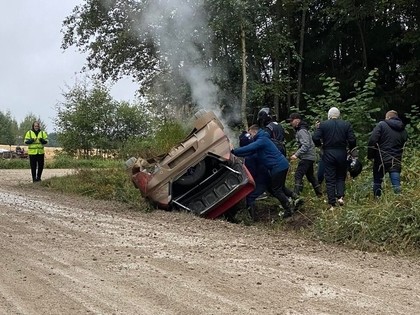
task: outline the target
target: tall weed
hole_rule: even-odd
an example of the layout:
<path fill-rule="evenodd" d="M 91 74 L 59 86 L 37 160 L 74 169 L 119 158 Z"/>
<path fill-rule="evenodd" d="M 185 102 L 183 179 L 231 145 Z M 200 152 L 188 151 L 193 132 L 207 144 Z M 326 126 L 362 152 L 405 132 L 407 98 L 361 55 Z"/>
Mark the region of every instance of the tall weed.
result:
<path fill-rule="evenodd" d="M 412 251 L 420 252 L 420 178 L 419 174 L 420 164 L 419 151 L 412 149 L 406 149 L 403 161 L 403 171 L 401 175 L 402 194 L 394 194 L 388 176 L 384 178 L 382 197 L 377 199 L 373 197 L 372 186 L 371 164 L 367 165 L 361 176 L 347 182 L 346 203 L 345 207 L 338 207 L 333 211 L 327 210 L 326 206 L 319 209 L 313 209 L 314 219 L 314 226 L 313 231 L 321 239 L 328 242 L 346 244 L 362 250 L 371 249 L 408 253 Z"/>

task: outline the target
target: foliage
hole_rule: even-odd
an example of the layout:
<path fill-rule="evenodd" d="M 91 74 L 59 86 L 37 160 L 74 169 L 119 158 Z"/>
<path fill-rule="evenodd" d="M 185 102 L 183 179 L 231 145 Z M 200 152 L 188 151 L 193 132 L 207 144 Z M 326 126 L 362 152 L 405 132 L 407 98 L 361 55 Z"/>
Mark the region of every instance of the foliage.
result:
<path fill-rule="evenodd" d="M 17 122 L 11 115 L 10 110 L 4 113 L 0 111 L 0 144 L 11 145 L 23 145 L 25 133 L 30 130 L 34 121 L 39 121 L 44 129 L 44 124 L 40 118 L 31 113 L 26 115 L 23 121 L 19 125 Z"/>
<path fill-rule="evenodd" d="M 334 78 L 321 75 L 320 79 L 323 84 L 324 89 L 324 93 L 313 97 L 307 94 L 304 94 L 308 104 L 307 110 L 303 111 L 305 118 L 310 125 L 315 125 L 315 122 L 327 119 L 327 112 L 332 107 L 336 107 L 340 109 L 342 119 L 348 120 L 352 124 L 361 154 L 361 157 L 365 156 L 365 150 L 360 150 L 360 148 L 364 148 L 367 146 L 369 134 L 377 122 L 374 118 L 375 113 L 379 112 L 380 108 L 374 106 L 374 98 L 376 86 L 377 69 L 370 71 L 363 85 L 358 81 L 354 83 L 355 90 L 351 92 L 352 97 L 342 101 L 342 96 L 339 87 L 339 82 Z"/>
<path fill-rule="evenodd" d="M 121 158 L 126 159 L 133 156 L 135 157 L 152 158 L 166 153 L 176 144 L 180 142 L 185 138 L 187 131 L 187 126 L 176 121 L 167 121 L 161 125 L 154 135 L 145 139 L 138 137 L 134 137 L 128 140 L 120 151 L 119 155 Z"/>
<path fill-rule="evenodd" d="M 48 133 L 48 144 L 45 146 L 54 147 L 61 147 L 60 142 L 59 144 L 57 133 L 55 132 L 50 132 L 52 133 Z"/>
<path fill-rule="evenodd" d="M 48 132 L 48 127 L 42 119 L 38 116 L 37 116 L 33 113 L 28 113 L 24 118 L 22 122 L 19 125 L 19 132 L 21 136 L 22 134 L 22 140 L 21 144 L 23 144 L 23 138 L 26 132 L 31 129 L 34 122 L 37 121 L 40 123 L 40 128 L 43 130 Z"/>
<path fill-rule="evenodd" d="M 10 112 L 5 113 L 4 115 L 1 111 L 0 114 L 0 143 L 10 145 L 12 145 L 16 143 L 17 131 L 17 124 L 15 120 L 11 118 Z"/>
<path fill-rule="evenodd" d="M 57 106 L 58 115 L 56 120 L 56 124 L 58 129 L 58 140 L 65 151 L 73 155 L 78 154 L 80 149 L 84 157 L 90 156 L 92 151 L 97 150 L 103 153 L 111 153 L 122 147 L 129 138 L 134 136 L 145 137 L 154 129 L 150 128 L 152 121 L 152 116 L 146 108 L 136 105 L 131 105 L 126 102 L 117 102 L 113 100 L 109 94 L 108 88 L 99 82 L 94 82 L 92 89 L 86 84 L 78 84 L 65 93 L 64 92 L 65 101 Z"/>
<path fill-rule="evenodd" d="M 0 159 L 0 169 L 22 169 L 29 168 L 29 161 L 26 159 Z"/>
<path fill-rule="evenodd" d="M 420 162 L 418 150 L 406 149 L 403 160 L 402 184 L 403 192 L 399 195 L 394 194 L 388 178 L 384 179 L 384 193 L 380 199 L 375 199 L 371 191 L 371 177 L 370 168 L 366 166 L 363 176 L 347 183 L 346 206 L 329 212 L 326 207 L 317 211 L 315 220 L 314 231 L 321 239 L 329 242 L 346 244 L 364 250 L 369 249 L 408 253 L 413 250 L 419 252 L 420 248 L 420 197 L 418 188 L 420 184 L 419 177 Z"/>
<path fill-rule="evenodd" d="M 242 84 L 241 31 L 245 33 L 247 79 L 249 88 L 247 93 L 249 118 L 262 105 L 272 105 L 279 117 L 286 115 L 293 104 L 298 102 L 301 90 L 311 95 L 321 95 L 324 87 L 319 84 L 319 74 L 323 73 L 341 84 L 340 92 L 343 99 L 351 99 L 355 82 L 361 82 L 368 74 L 369 69 L 377 69 L 377 93 L 370 103 L 374 111 L 380 104 L 382 111 L 391 106 L 405 112 L 420 100 L 419 54 L 420 46 L 417 15 L 420 5 L 417 0 L 377 0 L 366 2 L 342 1 L 336 2 L 315 0 L 301 1 L 200 0 L 186 1 L 146 0 L 118 1 L 87 0 L 84 4 L 76 7 L 63 23 L 63 48 L 68 49 L 73 46 L 88 54 L 87 69 L 96 70 L 102 80 L 111 79 L 115 80 L 124 75 L 131 75 L 137 79 L 144 95 L 162 110 L 169 110 L 166 106 L 191 109 L 196 104 L 218 106 L 226 113 L 236 113 Z M 206 88 L 210 98 L 198 103 L 197 92 Z M 299 109 L 305 109 L 308 104 L 298 104 Z"/>
<path fill-rule="evenodd" d="M 409 119 L 409 123 L 406 125 L 406 129 L 408 133 L 409 137 L 409 139 L 408 140 L 412 147 L 419 148 L 420 146 L 420 113 L 419 106 L 417 105 L 412 105 L 411 108 L 410 112 L 405 114 L 405 116 Z"/>

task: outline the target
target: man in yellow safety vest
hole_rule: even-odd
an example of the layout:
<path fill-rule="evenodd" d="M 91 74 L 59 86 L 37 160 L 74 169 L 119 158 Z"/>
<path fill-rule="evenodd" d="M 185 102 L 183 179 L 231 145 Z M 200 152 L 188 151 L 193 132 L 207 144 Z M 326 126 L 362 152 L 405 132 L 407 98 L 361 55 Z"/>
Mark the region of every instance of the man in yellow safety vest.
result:
<path fill-rule="evenodd" d="M 28 152 L 30 163 L 32 178 L 33 182 L 41 181 L 41 176 L 43 171 L 44 165 L 45 154 L 44 149 L 44 145 L 48 143 L 48 137 L 46 132 L 42 130 L 38 121 L 35 121 L 32 125 L 32 129 L 26 132 L 24 141 L 28 146 Z"/>

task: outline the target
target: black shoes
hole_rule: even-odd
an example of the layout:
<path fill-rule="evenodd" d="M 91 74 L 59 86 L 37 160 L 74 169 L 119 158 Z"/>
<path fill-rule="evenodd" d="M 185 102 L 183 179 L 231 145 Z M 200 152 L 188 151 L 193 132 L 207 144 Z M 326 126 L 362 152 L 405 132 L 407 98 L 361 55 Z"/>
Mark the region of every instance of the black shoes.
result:
<path fill-rule="evenodd" d="M 256 219 L 255 206 L 249 206 L 247 209 L 252 220 L 255 221 Z"/>
<path fill-rule="evenodd" d="M 292 213 L 291 209 L 288 209 L 284 211 L 282 217 L 284 219 L 286 219 L 292 216 L 293 215 L 293 211 Z"/>

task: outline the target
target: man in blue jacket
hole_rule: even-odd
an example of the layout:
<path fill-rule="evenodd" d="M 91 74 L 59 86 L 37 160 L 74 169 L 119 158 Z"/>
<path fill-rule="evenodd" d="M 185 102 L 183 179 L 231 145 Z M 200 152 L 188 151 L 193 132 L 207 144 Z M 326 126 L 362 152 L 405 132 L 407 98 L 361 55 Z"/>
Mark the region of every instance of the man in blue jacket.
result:
<path fill-rule="evenodd" d="M 255 212 L 256 208 L 255 203 L 258 197 L 260 197 L 265 191 L 269 190 L 269 186 L 270 178 L 267 168 L 261 163 L 259 163 L 257 153 L 252 153 L 254 154 L 249 155 L 244 158 L 244 163 L 247 168 L 251 174 L 255 182 L 255 189 L 251 193 L 247 195 L 246 200 L 246 205 L 250 215 L 255 222 Z M 251 135 L 248 131 L 243 131 L 239 137 L 239 143 L 240 147 L 248 145 L 253 142 Z"/>
<path fill-rule="evenodd" d="M 286 178 L 289 166 L 289 164 L 285 156 L 280 153 L 275 144 L 271 141 L 268 133 L 261 129 L 260 129 L 258 125 L 252 125 L 248 131 L 254 141 L 242 147 L 232 150 L 232 154 L 241 157 L 251 156 L 256 152 L 258 161 L 260 163 L 267 169 L 270 177 L 269 182 L 269 190 L 279 201 L 284 209 L 283 218 L 287 218 L 292 216 L 293 212 L 291 204 L 288 197 L 292 197 L 294 194 L 285 185 Z"/>

